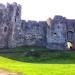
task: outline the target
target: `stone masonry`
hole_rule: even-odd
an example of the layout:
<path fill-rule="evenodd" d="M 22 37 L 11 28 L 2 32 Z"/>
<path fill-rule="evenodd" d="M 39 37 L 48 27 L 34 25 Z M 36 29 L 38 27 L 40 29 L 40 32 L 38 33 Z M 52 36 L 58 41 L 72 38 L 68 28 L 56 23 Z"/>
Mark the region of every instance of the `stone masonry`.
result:
<path fill-rule="evenodd" d="M 21 19 L 21 5 L 18 4 L 14 2 L 15 3 L 11 4 L 7 3 L 7 6 L 6 6 L 2 4 L 0 4 L 0 48 L 13 48 L 19 46 L 43 46 L 51 50 L 64 50 L 72 48 L 74 48 L 75 44 L 75 20 L 73 19 L 74 20 L 70 19 L 66 19 L 65 17 L 57 15 L 54 18 L 54 19 L 49 18 L 47 21 L 38 21 L 40 22 L 30 20 L 26 21 Z M 69 48 L 68 48 L 67 43 L 71 43 L 73 45 Z"/>

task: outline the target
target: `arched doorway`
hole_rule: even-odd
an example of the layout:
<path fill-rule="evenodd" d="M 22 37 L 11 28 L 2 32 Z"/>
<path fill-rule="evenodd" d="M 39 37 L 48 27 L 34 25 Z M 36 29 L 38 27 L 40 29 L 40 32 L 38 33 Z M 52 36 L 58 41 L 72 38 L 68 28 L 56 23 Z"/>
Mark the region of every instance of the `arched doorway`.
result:
<path fill-rule="evenodd" d="M 67 47 L 68 49 L 72 49 L 73 47 L 73 46 L 72 42 L 68 41 L 67 43 Z"/>
<path fill-rule="evenodd" d="M 72 31 L 68 31 L 67 34 L 67 39 L 73 41 L 73 32 Z"/>

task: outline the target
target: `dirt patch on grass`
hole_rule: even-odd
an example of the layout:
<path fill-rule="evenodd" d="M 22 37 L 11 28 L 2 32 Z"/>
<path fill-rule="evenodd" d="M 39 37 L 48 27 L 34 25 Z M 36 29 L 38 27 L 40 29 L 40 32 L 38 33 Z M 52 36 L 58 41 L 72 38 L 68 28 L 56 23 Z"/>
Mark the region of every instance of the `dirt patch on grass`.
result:
<path fill-rule="evenodd" d="M 3 69 L 0 69 L 0 75 L 23 75 L 21 73 L 11 72 L 7 70 Z"/>

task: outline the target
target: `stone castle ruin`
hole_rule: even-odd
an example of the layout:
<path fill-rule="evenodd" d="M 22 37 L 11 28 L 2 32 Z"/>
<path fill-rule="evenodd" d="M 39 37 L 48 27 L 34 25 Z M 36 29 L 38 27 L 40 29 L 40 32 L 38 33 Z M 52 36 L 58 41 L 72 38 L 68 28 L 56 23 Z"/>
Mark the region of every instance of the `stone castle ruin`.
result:
<path fill-rule="evenodd" d="M 6 6 L 2 4 L 0 4 L 0 48 L 11 48 L 19 46 L 43 46 L 49 49 L 53 50 L 57 49 L 59 50 L 63 50 L 70 49 L 75 47 L 75 20 L 69 19 L 64 18 L 66 17 L 58 16 L 58 15 L 54 17 L 54 19 L 49 18 L 47 21 L 38 21 L 40 22 L 30 20 L 28 21 L 22 20 L 21 17 L 21 6 L 18 4 L 14 2 L 15 3 L 11 4 L 7 3 L 7 6 Z"/>

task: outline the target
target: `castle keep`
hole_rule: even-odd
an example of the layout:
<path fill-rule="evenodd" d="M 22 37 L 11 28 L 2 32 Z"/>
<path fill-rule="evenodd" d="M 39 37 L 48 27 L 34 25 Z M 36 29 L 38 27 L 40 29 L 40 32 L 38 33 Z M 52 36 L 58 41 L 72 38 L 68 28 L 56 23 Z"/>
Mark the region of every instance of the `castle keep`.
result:
<path fill-rule="evenodd" d="M 52 50 L 58 49 L 59 50 L 64 50 L 72 48 L 74 48 L 75 44 L 75 20 L 69 19 L 64 18 L 66 17 L 58 16 L 58 15 L 53 18 L 55 19 L 50 19 L 50 18 L 46 21 L 38 21 L 40 22 L 30 20 L 28 21 L 22 20 L 21 17 L 21 6 L 19 4 L 15 3 L 11 4 L 7 3 L 7 6 L 6 6 L 2 4 L 0 4 L 0 48 L 11 48 L 19 46 L 43 46 Z"/>

